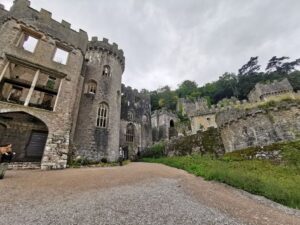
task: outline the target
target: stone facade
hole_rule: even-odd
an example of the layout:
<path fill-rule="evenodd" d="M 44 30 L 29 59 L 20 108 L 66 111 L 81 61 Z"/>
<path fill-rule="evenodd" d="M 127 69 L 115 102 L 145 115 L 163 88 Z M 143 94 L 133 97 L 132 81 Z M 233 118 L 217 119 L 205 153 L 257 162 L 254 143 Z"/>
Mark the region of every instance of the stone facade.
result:
<path fill-rule="evenodd" d="M 93 161 L 98 161 L 105 158 L 109 161 L 116 161 L 119 155 L 121 119 L 121 81 L 125 66 L 125 59 L 123 51 L 114 43 L 110 44 L 107 39 L 99 40 L 94 36 L 89 42 L 87 33 L 82 30 L 76 31 L 71 28 L 71 24 L 65 21 L 57 22 L 51 18 L 51 13 L 43 9 L 38 11 L 30 7 L 30 0 L 16 0 L 10 10 L 6 11 L 0 4 L 0 146 L 11 142 L 18 155 L 15 159 L 19 168 L 22 162 L 27 165 L 41 163 L 41 169 L 57 169 L 66 167 L 68 157 L 75 156 L 81 156 Z M 143 124 L 140 119 L 137 126 L 141 135 L 139 147 L 146 147 L 151 141 L 150 122 Z M 150 119 L 150 111 L 143 111 Z M 36 155 L 34 159 L 29 157 L 31 153 Z M 150 101 L 148 97 L 147 103 L 150 110 Z M 139 108 L 133 108 L 135 114 Z"/>
<path fill-rule="evenodd" d="M 198 112 L 204 112 L 208 110 L 209 109 L 207 101 L 205 98 L 200 98 L 194 101 L 182 98 L 179 98 L 177 104 L 177 111 L 182 113 L 182 115 L 186 115 L 189 117 L 193 115 Z"/>
<path fill-rule="evenodd" d="M 71 140 L 71 132 L 78 106 L 75 97 L 74 90 L 78 89 L 82 79 L 81 71 L 88 40 L 87 33 L 81 30 L 78 32 L 71 29 L 70 24 L 64 21 L 60 23 L 52 19 L 50 13 L 43 9 L 39 12 L 30 7 L 30 2 L 26 0 L 16 0 L 10 11 L 0 10 L 0 92 L 1 96 L 0 107 L 0 113 L 4 113 L 9 117 L 14 113 L 20 112 L 28 114 L 36 118 L 41 121 L 46 125 L 48 132 L 45 149 L 41 161 L 41 166 L 43 169 L 52 168 L 65 168 Z M 58 49 L 63 49 L 68 55 L 66 64 L 53 61 Z M 26 47 L 31 47 L 33 43 L 28 46 L 24 44 L 31 39 L 36 40 L 36 44 L 32 51 L 28 51 Z M 0 138 L 0 144 L 5 144 L 3 138 Z M 9 127 L 10 123 L 3 126 Z"/>
<path fill-rule="evenodd" d="M 229 109 L 218 113 L 216 117 L 216 122 L 219 128 L 226 152 L 228 152 L 254 146 L 265 146 L 277 142 L 298 139 L 300 136 L 300 106 L 296 103 L 279 102 L 276 107 L 262 108 L 255 108 L 246 110 L 238 109 Z"/>
<path fill-rule="evenodd" d="M 270 97 L 285 94 L 290 94 L 290 97 L 293 97 L 293 92 L 294 94 L 293 88 L 287 78 L 286 78 L 281 81 L 273 81 L 275 82 L 265 84 L 259 83 L 256 84 L 254 89 L 250 91 L 249 95 L 248 93 L 248 98 L 250 102 L 257 102 L 270 99 Z"/>
<path fill-rule="evenodd" d="M 152 137 L 154 142 L 162 140 L 168 140 L 178 135 L 175 125 L 178 120 L 177 116 L 175 114 L 164 109 L 160 110 L 157 110 L 152 113 L 151 117 L 152 133 Z"/>
<path fill-rule="evenodd" d="M 123 51 L 118 49 L 116 44 L 109 44 L 107 38 L 100 41 L 94 36 L 88 46 L 88 50 L 86 54 L 85 77 L 83 87 L 75 136 L 74 145 L 76 149 L 75 155 L 84 157 L 90 160 L 99 161 L 104 158 L 110 161 L 117 161 L 119 154 L 119 133 L 120 123 L 121 101 L 121 82 L 124 69 L 124 63 L 125 59 L 123 55 Z"/>
<path fill-rule="evenodd" d="M 152 144 L 151 114 L 151 110 L 150 95 L 148 92 L 139 92 L 135 89 L 122 85 L 121 115 L 120 138 L 120 145 L 124 150 L 126 158 L 135 158 L 136 155 L 145 150 Z"/>

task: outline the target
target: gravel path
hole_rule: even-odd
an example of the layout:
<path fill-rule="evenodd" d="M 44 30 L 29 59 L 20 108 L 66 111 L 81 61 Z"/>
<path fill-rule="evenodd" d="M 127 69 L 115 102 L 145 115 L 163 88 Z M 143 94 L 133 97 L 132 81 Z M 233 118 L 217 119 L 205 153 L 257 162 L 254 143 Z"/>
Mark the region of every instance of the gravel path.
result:
<path fill-rule="evenodd" d="M 71 169 L 59 171 L 8 171 L 4 180 L 0 180 L 0 193 L 1 197 L 0 212 L 0 224 L 9 225 L 20 224 L 24 225 L 45 224 L 83 224 L 87 225 L 94 224 L 133 225 L 137 224 L 142 225 L 150 224 L 157 225 L 169 225 L 173 224 L 184 225 L 193 225 L 200 224 L 204 225 L 241 224 L 283 224 L 300 225 L 300 215 L 299 211 L 286 208 L 260 197 L 254 196 L 221 184 L 213 182 L 207 182 L 200 178 L 195 177 L 183 171 L 156 164 L 132 163 L 124 167 Z"/>

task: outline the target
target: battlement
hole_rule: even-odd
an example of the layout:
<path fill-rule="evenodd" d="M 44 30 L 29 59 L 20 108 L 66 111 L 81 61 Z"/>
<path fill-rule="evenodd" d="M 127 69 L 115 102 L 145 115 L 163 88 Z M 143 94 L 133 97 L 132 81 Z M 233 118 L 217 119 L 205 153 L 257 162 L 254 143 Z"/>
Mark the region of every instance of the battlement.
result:
<path fill-rule="evenodd" d="M 15 0 L 10 10 L 5 16 L 7 21 L 12 18 L 22 22 L 27 25 L 35 28 L 50 36 L 76 48 L 80 49 L 84 54 L 87 48 L 88 40 L 88 36 L 86 32 L 80 29 L 78 32 L 72 29 L 71 28 L 71 24 L 63 20 L 59 22 L 53 19 L 52 18 L 52 13 L 44 9 L 38 11 L 30 7 L 30 0 Z"/>
<path fill-rule="evenodd" d="M 234 122 L 236 122 L 242 119 L 246 119 L 250 117 L 254 117 L 258 115 L 259 114 L 266 114 L 271 111 L 289 110 L 293 107 L 295 107 L 300 108 L 300 103 L 296 101 L 294 102 L 287 102 L 283 101 L 277 103 L 276 106 L 272 106 L 258 107 L 247 109 L 241 109 L 230 107 L 218 112 L 216 115 L 216 122 L 219 128 L 221 128 L 225 126 Z"/>
<path fill-rule="evenodd" d="M 105 51 L 113 55 L 117 58 L 121 65 L 124 72 L 125 66 L 125 58 L 123 50 L 118 48 L 118 46 L 116 43 L 110 44 L 108 39 L 104 37 L 102 41 L 98 40 L 98 37 L 92 37 L 92 39 L 88 44 L 88 51 Z"/>

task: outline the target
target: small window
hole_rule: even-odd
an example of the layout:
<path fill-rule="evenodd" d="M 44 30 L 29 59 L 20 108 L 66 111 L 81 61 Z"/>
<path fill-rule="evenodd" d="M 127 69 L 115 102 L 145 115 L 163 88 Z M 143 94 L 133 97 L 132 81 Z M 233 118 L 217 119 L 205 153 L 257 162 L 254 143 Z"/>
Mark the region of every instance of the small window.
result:
<path fill-rule="evenodd" d="M 134 117 L 132 112 L 128 112 L 128 120 L 131 121 L 132 121 Z"/>
<path fill-rule="evenodd" d="M 69 54 L 69 52 L 60 48 L 56 48 L 55 54 L 53 60 L 54 61 L 61 64 L 66 65 L 67 63 L 68 58 Z"/>
<path fill-rule="evenodd" d="M 109 77 L 111 74 L 110 66 L 106 65 L 103 67 L 103 70 L 102 75 L 105 76 Z"/>
<path fill-rule="evenodd" d="M 21 41 L 21 45 L 23 49 L 32 53 L 34 52 L 38 42 L 38 39 L 26 33 L 25 34 L 24 32 L 23 37 Z"/>
<path fill-rule="evenodd" d="M 98 109 L 97 114 L 97 119 L 96 126 L 102 128 L 107 128 L 108 124 L 108 105 L 104 103 L 101 103 Z"/>
<path fill-rule="evenodd" d="M 142 121 L 144 124 L 148 123 L 148 116 L 147 115 L 143 115 L 142 120 Z"/>
<path fill-rule="evenodd" d="M 126 141 L 130 143 L 132 143 L 134 140 L 134 125 L 130 123 L 130 124 L 127 125 L 126 134 Z"/>
<path fill-rule="evenodd" d="M 92 80 L 91 79 L 88 83 L 87 89 L 87 93 L 94 94 L 96 93 L 97 85 L 96 81 Z"/>

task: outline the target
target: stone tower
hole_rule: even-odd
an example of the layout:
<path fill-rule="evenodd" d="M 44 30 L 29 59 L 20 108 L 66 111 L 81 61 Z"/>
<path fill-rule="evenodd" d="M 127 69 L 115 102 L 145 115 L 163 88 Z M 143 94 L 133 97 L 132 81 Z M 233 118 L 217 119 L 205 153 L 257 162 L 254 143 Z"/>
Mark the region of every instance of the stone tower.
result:
<path fill-rule="evenodd" d="M 95 37 L 89 42 L 86 57 L 85 77 L 83 87 L 75 136 L 74 145 L 76 155 L 95 161 L 106 159 L 109 161 L 116 161 L 119 154 L 119 136 L 120 122 L 121 100 L 121 85 L 122 75 L 124 71 L 125 61 L 123 51 L 118 48 L 117 43 L 109 44 L 107 38 L 100 41 Z"/>

